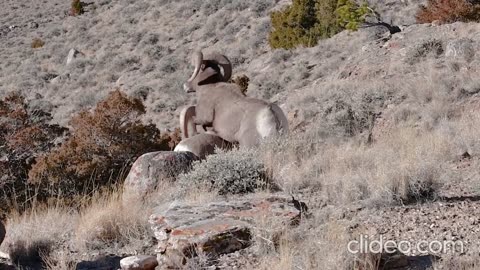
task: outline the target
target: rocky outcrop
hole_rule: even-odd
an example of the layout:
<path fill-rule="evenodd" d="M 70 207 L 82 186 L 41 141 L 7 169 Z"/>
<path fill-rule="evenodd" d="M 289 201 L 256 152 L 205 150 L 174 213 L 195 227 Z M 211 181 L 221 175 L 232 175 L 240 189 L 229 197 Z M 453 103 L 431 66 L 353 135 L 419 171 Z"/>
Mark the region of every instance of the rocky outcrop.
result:
<path fill-rule="evenodd" d="M 158 267 L 158 263 L 156 257 L 154 256 L 139 255 L 137 256 L 132 256 L 124 258 L 120 261 L 120 265 L 122 270 L 154 270 L 157 265 Z"/>
<path fill-rule="evenodd" d="M 160 151 L 145 154 L 139 157 L 132 166 L 132 167 L 124 183 L 124 201 L 127 201 L 131 199 L 141 198 L 156 188 L 159 181 L 173 181 L 181 173 L 187 172 L 191 167 L 192 162 L 198 159 L 195 155 L 189 152 Z"/>
<path fill-rule="evenodd" d="M 186 258 L 193 257 L 200 253 L 210 257 L 214 257 L 239 250 L 250 246 L 254 235 L 253 227 L 258 226 L 258 222 L 268 220 L 268 224 L 297 224 L 301 218 L 302 212 L 297 207 L 298 202 L 282 196 L 270 196 L 261 198 L 253 198 L 245 197 L 235 200 L 211 203 L 203 206 L 184 204 L 157 208 L 150 218 L 152 229 L 158 241 L 158 260 L 161 264 L 178 267 L 186 263 Z M 271 226 L 277 228 L 281 228 L 284 226 Z"/>

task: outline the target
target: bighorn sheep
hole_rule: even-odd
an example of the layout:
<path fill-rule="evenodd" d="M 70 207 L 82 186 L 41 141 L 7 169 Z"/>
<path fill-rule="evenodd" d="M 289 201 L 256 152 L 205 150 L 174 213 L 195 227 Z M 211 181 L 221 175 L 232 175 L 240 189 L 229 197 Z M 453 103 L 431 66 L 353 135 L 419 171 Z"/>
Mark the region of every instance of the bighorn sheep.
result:
<path fill-rule="evenodd" d="M 220 137 L 216 135 L 213 131 L 203 131 L 203 133 L 198 133 L 196 126 L 193 122 L 195 115 L 195 106 L 191 106 L 183 109 L 180 115 L 180 124 L 182 135 L 182 141 L 175 147 L 174 151 L 186 151 L 191 152 L 201 159 L 205 158 L 206 156 L 214 153 L 215 148 L 228 149 L 232 147 L 231 143 L 224 140 Z"/>
<path fill-rule="evenodd" d="M 232 72 L 232 67 L 231 63 L 227 57 L 219 53 L 213 52 L 214 53 L 207 54 L 200 60 L 195 57 L 192 58 L 192 65 L 198 67 L 198 69 L 192 76 L 188 81 L 190 87 L 194 85 L 201 85 L 212 84 L 220 82 L 227 82 L 231 78 Z M 202 71 L 203 72 L 199 72 L 201 67 Z"/>
<path fill-rule="evenodd" d="M 211 84 L 221 82 L 228 82 L 231 77 L 232 73 L 232 66 L 230 62 L 227 57 L 223 55 L 216 52 L 208 54 L 204 56 L 201 62 L 203 69 L 207 69 L 212 72 L 208 73 L 197 74 L 198 76 L 190 78 L 189 80 L 190 84 L 199 85 Z M 197 127 L 197 125 L 192 121 L 185 121 L 188 120 L 192 120 L 195 116 L 195 106 L 190 106 L 183 109 L 180 115 L 180 125 L 182 133 L 182 139 L 188 138 L 198 134 L 197 128 L 200 128 L 200 133 L 205 133 L 206 128 L 202 126 Z M 196 61 L 196 58 L 191 60 Z M 193 61 L 192 63 L 194 66 L 195 64 Z"/>
<path fill-rule="evenodd" d="M 197 92 L 197 104 L 195 110 L 195 124 L 205 126 L 211 126 L 214 132 L 223 139 L 233 143 L 238 142 L 241 147 L 250 147 L 255 146 L 259 143 L 261 139 L 274 135 L 288 132 L 288 122 L 282 110 L 277 105 L 257 99 L 247 97 L 243 95 L 240 89 L 236 84 L 224 82 L 211 82 L 220 75 L 218 70 L 209 66 L 204 64 L 204 59 L 201 51 L 198 51 L 193 54 L 192 63 L 194 66 L 194 71 L 192 75 L 184 85 L 184 89 L 187 93 L 192 92 Z M 225 68 L 231 72 L 231 65 L 229 60 Z"/>
<path fill-rule="evenodd" d="M 175 147 L 174 151 L 187 151 L 191 152 L 202 159 L 208 155 L 214 153 L 215 148 L 228 149 L 232 147 L 231 143 L 224 140 L 218 136 L 212 131 L 200 126 L 199 127 L 194 123 L 195 111 L 195 106 L 188 106 L 183 109 L 180 114 L 180 125 L 182 136 L 182 141 Z M 206 55 L 202 60 L 203 67 L 215 70 L 215 74 L 206 77 L 198 76 L 193 79 L 195 84 L 208 84 L 220 82 L 226 82 L 230 79 L 232 70 L 230 61 L 225 56 L 218 53 L 213 53 L 209 55 Z"/>

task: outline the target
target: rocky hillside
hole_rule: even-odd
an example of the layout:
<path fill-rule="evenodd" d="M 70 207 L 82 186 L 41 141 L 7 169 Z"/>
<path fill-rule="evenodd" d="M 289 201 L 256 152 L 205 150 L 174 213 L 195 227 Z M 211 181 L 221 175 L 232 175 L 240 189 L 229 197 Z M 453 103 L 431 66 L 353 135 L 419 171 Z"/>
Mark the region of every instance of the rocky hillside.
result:
<path fill-rule="evenodd" d="M 70 1 L 50 0 L 41 2 L 6 0 L 0 14 L 0 98 L 15 90 L 26 96 L 33 108 L 53 113 L 52 123 L 66 126 L 74 114 L 93 107 L 116 88 L 143 101 L 146 111 L 142 122 L 155 124 L 160 130 L 171 130 L 178 126 L 178 114 L 183 106 L 195 103 L 195 97 L 184 92 L 181 85 L 191 76 L 190 54 L 200 47 L 204 52 L 220 51 L 232 61 L 235 75 L 247 75 L 250 79 L 247 95 L 278 103 L 287 115 L 291 131 L 287 137 L 267 141 L 258 149 L 221 152 L 201 162 L 187 158 L 169 152 L 144 156 L 134 166 L 120 190 L 108 191 L 100 190 L 81 199 L 76 207 L 62 206 L 62 198 L 47 208 L 37 207 L 24 213 L 10 213 L 6 221 L 7 234 L 0 249 L 11 255 L 2 262 L 34 269 L 118 269 L 121 258 L 139 254 L 156 255 L 161 267 L 173 262 L 179 268 L 206 269 L 478 269 L 478 239 L 480 144 L 478 137 L 480 98 L 480 23 L 416 24 L 415 15 L 422 1 L 368 1 L 384 20 L 400 27 L 400 32 L 392 34 L 383 26 L 362 27 L 357 32 L 343 31 L 313 47 L 288 50 L 269 48 L 267 36 L 271 30 L 269 13 L 291 3 L 287 1 L 223 1 L 112 0 L 86 1 L 85 14 L 69 17 Z M 415 246 L 436 241 L 460 241 L 467 249 L 422 252 L 410 249 L 391 255 L 380 252 L 352 253 L 345 248 L 360 236 L 407 242 Z M 131 189 L 142 194 L 139 199 L 126 203 L 121 191 Z M 181 166 L 168 162 L 178 159 Z"/>
<path fill-rule="evenodd" d="M 281 51 L 271 51 L 267 44 L 267 36 L 270 30 L 269 12 L 286 5 L 289 1 L 254 1 L 241 3 L 218 1 L 183 1 L 179 2 L 163 1 L 96 1 L 85 7 L 86 13 L 78 17 L 68 16 L 70 5 L 68 1 L 49 0 L 44 3 L 31 3 L 27 1 L 7 1 L 1 15 L 1 40 L 0 93 L 19 91 L 27 95 L 41 108 L 53 111 L 56 121 L 64 125 L 75 111 L 91 107 L 115 87 L 120 87 L 129 94 L 143 98 L 148 108 L 147 120 L 151 120 L 161 129 L 172 128 L 174 116 L 181 105 L 191 102 L 191 98 L 181 91 L 181 86 L 191 71 L 187 60 L 193 49 L 202 48 L 227 54 L 233 63 L 236 74 L 245 74 L 251 78 L 250 95 L 270 98 L 281 92 L 289 93 L 328 75 L 340 72 L 339 67 L 346 64 L 344 55 L 361 48 L 365 38 L 375 40 L 376 36 L 346 35 L 313 50 Z M 418 3 L 395 2 L 383 4 L 371 3 L 388 18 L 392 12 L 406 21 L 392 19 L 394 23 L 412 24 L 412 10 Z M 72 49 L 80 51 L 67 66 L 68 52 Z M 44 43 L 41 48 L 31 48 L 35 38 Z M 293 64 L 298 65 L 299 70 L 288 68 Z"/>

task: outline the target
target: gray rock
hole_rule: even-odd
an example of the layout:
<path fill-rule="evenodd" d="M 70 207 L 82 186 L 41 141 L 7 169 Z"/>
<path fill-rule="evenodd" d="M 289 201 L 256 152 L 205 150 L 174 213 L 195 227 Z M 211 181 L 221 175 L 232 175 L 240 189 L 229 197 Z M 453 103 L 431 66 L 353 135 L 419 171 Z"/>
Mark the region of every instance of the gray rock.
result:
<path fill-rule="evenodd" d="M 48 82 L 59 76 L 58 74 L 51 73 L 47 73 L 41 76 L 44 81 Z"/>
<path fill-rule="evenodd" d="M 29 21 L 28 26 L 30 29 L 35 29 L 39 27 L 39 24 L 35 22 L 30 22 Z"/>
<path fill-rule="evenodd" d="M 54 84 L 58 84 L 63 82 L 69 79 L 70 78 L 70 74 L 67 73 L 67 74 L 60 75 L 55 77 L 49 81 L 50 83 Z"/>
<path fill-rule="evenodd" d="M 120 261 L 120 265 L 122 270 L 154 270 L 157 265 L 158 267 L 158 263 L 157 260 L 155 256 L 138 255 L 136 256 L 132 256 L 124 258 Z"/>
<path fill-rule="evenodd" d="M 124 201 L 128 201 L 132 199 L 139 199 L 155 189 L 160 181 L 173 181 L 180 173 L 184 173 L 191 169 L 192 162 L 199 159 L 195 155 L 189 152 L 160 151 L 145 154 L 139 157 L 132 166 L 132 167 L 124 183 Z"/>
<path fill-rule="evenodd" d="M 205 205 L 193 205 L 189 204 L 173 205 L 158 207 L 150 218 L 153 232 L 158 241 L 157 251 L 159 252 L 157 260 L 166 266 L 178 266 L 186 263 L 186 258 L 193 257 L 200 253 L 212 257 L 233 252 L 250 246 L 254 237 L 254 228 L 260 226 L 259 220 L 269 224 L 269 228 L 277 228 L 281 230 L 286 225 L 298 224 L 301 218 L 301 212 L 296 206 L 295 202 L 288 197 L 268 195 L 264 197 L 246 197 L 236 200 L 215 202 Z M 276 235 L 281 232 L 272 230 L 272 235 Z"/>
<path fill-rule="evenodd" d="M 69 51 L 67 58 L 66 64 L 68 65 L 76 58 L 81 55 L 84 55 L 81 52 L 73 48 Z"/>

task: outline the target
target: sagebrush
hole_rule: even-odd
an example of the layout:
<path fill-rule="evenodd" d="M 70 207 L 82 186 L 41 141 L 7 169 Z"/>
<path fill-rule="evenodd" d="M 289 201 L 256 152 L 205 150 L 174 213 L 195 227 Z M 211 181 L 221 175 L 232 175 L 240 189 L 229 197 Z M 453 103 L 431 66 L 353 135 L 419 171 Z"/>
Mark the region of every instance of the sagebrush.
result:
<path fill-rule="evenodd" d="M 79 0 L 72 0 L 71 8 L 70 13 L 71 16 L 75 16 L 83 14 L 85 12 L 84 7 L 84 3 Z"/>
<path fill-rule="evenodd" d="M 480 21 L 480 4 L 478 1 L 458 0 L 428 0 L 427 4 L 421 7 L 416 16 L 417 22 L 422 23 L 430 23 L 434 21 L 438 21 L 440 23 L 450 23 L 458 21 L 466 22 L 473 21 Z"/>
<path fill-rule="evenodd" d="M 162 136 L 159 130 L 152 124 L 143 124 L 139 117 L 145 113 L 145 107 L 139 99 L 131 98 L 117 90 L 112 92 L 91 111 L 84 111 L 73 117 L 70 123 L 72 127 L 72 134 L 61 146 L 38 158 L 29 173 L 29 182 L 42 186 L 49 192 L 73 194 L 83 191 L 92 189 L 119 181 L 123 179 L 134 159 L 144 153 L 159 150 L 170 150 L 171 138 Z M 57 187 L 52 190 L 51 186 Z"/>
<path fill-rule="evenodd" d="M 371 10 L 366 3 L 359 5 L 354 1 L 350 0 L 294 0 L 292 4 L 280 11 L 272 12 L 271 16 L 272 30 L 269 37 L 269 43 L 272 48 L 282 48 L 289 49 L 301 46 L 311 47 L 316 45 L 319 39 L 324 38 L 328 38 L 345 29 L 353 30 L 357 30 L 360 24 L 364 22 L 367 16 L 371 14 Z"/>
<path fill-rule="evenodd" d="M 267 172 L 263 163 L 258 157 L 258 153 L 253 150 L 233 150 L 226 152 L 221 152 L 217 154 L 208 156 L 205 161 L 198 161 L 194 162 L 192 171 L 186 174 L 181 175 L 179 180 L 181 185 L 187 189 L 191 189 L 195 187 L 203 188 L 217 192 L 222 195 L 225 194 L 238 194 L 252 192 L 259 188 L 263 188 L 267 186 Z"/>
<path fill-rule="evenodd" d="M 42 40 L 38 38 L 36 38 L 32 40 L 32 42 L 31 47 L 34 48 L 34 49 L 43 47 L 45 44 L 46 43 Z"/>
<path fill-rule="evenodd" d="M 230 79 L 230 82 L 237 84 L 240 88 L 243 94 L 246 94 L 247 92 L 250 80 L 251 79 L 247 76 L 245 75 L 241 75 L 237 76 L 233 77 L 235 78 Z"/>
<path fill-rule="evenodd" d="M 23 209 L 28 205 L 29 197 L 34 194 L 34 187 L 30 186 L 26 181 L 28 172 L 34 162 L 35 157 L 47 152 L 57 144 L 63 136 L 67 134 L 67 129 L 58 125 L 54 125 L 49 123 L 52 118 L 48 112 L 33 109 L 25 98 L 17 93 L 11 93 L 2 100 L 0 100 L 0 141 L 2 142 L 0 146 L 0 170 L 2 173 L 0 176 L 0 210 L 13 209 Z"/>

